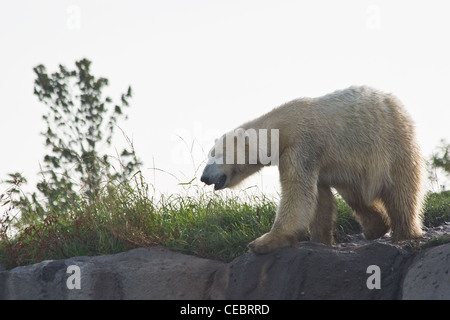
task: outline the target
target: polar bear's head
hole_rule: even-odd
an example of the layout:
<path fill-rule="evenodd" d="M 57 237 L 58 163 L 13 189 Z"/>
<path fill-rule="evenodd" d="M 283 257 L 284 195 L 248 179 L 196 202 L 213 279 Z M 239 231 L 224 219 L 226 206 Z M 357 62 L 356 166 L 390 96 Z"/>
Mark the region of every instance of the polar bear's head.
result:
<path fill-rule="evenodd" d="M 216 141 L 214 147 L 209 151 L 208 161 L 200 180 L 208 185 L 214 184 L 214 189 L 218 190 L 235 186 L 247 177 L 261 168 L 257 163 L 250 164 L 249 157 L 249 151 L 250 139 L 241 128 L 225 134 Z"/>
<path fill-rule="evenodd" d="M 265 165 L 272 164 L 266 161 L 268 159 L 272 161 L 273 157 L 267 157 L 271 150 L 275 151 L 274 145 L 272 140 L 270 147 L 267 143 L 267 131 L 265 136 L 260 134 L 261 130 L 257 131 L 253 129 L 245 130 L 240 128 L 227 133 L 220 138 L 216 140 L 215 144 L 209 153 L 208 163 L 205 168 L 200 180 L 208 185 L 214 184 L 215 190 L 233 187 L 237 185 L 246 178 L 259 170 Z M 276 137 L 276 155 L 278 160 L 278 131 Z"/>

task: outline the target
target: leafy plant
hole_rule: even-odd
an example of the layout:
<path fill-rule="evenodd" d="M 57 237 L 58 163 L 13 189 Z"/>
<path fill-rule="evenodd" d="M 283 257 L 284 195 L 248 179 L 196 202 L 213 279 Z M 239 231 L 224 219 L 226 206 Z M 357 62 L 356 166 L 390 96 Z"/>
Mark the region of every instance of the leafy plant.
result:
<path fill-rule="evenodd" d="M 449 152 L 450 148 L 450 144 L 446 143 L 446 141 L 445 140 L 441 140 L 441 142 L 434 153 L 431 158 L 431 163 L 432 167 L 436 168 L 440 168 L 445 171 L 449 176 L 450 174 L 450 154 Z"/>
<path fill-rule="evenodd" d="M 137 158 L 133 148 L 129 150 L 125 148 L 120 153 L 121 170 L 111 170 L 111 156 L 102 152 L 111 146 L 112 141 L 119 119 L 126 119 L 125 108 L 129 107 L 129 100 L 132 96 L 132 90 L 130 86 L 121 96 L 119 103 L 114 103 L 110 96 L 105 96 L 103 92 L 109 82 L 106 78 L 94 76 L 91 71 L 91 61 L 84 59 L 75 62 L 75 68 L 71 70 L 59 64 L 59 70 L 50 74 L 43 65 L 38 65 L 33 69 L 36 76 L 34 84 L 34 95 L 49 108 L 43 117 L 47 127 L 46 131 L 42 132 L 48 152 L 44 157 L 42 171 L 42 181 L 37 184 L 37 190 L 46 198 L 46 203 L 41 204 L 35 192 L 30 199 L 23 196 L 15 203 L 21 207 L 24 214 L 34 211 L 43 215 L 46 208 L 62 213 L 67 212 L 74 202 L 80 201 L 80 193 L 75 189 L 76 185 L 90 201 L 94 201 L 98 195 L 105 181 L 115 180 L 126 181 L 131 175 L 137 171 L 141 163 Z M 13 178 L 19 174 L 15 173 L 9 176 Z"/>

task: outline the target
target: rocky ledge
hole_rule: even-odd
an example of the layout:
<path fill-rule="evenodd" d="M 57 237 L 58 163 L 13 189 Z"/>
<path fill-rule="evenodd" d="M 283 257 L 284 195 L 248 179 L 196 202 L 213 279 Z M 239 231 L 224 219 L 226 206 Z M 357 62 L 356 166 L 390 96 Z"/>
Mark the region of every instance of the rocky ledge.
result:
<path fill-rule="evenodd" d="M 413 248 L 417 243 L 392 244 L 389 239 L 367 241 L 356 235 L 350 242 L 331 247 L 303 241 L 297 248 L 278 249 L 268 255 L 258 255 L 248 252 L 228 263 L 205 259 L 174 252 L 159 247 L 151 248 L 141 248 L 118 254 L 92 257 L 76 257 L 63 260 L 45 261 L 37 264 L 6 270 L 0 266 L 0 299 L 450 299 L 450 243 L 418 250 Z M 424 240 L 450 233 L 450 225 L 446 224 L 427 233 Z"/>

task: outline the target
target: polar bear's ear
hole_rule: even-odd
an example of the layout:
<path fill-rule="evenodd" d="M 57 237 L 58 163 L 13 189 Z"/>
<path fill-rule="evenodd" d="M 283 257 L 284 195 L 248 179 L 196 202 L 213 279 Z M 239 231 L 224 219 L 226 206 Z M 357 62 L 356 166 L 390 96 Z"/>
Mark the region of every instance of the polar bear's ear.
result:
<path fill-rule="evenodd" d="M 218 140 L 217 137 L 214 141 L 215 144 Z"/>

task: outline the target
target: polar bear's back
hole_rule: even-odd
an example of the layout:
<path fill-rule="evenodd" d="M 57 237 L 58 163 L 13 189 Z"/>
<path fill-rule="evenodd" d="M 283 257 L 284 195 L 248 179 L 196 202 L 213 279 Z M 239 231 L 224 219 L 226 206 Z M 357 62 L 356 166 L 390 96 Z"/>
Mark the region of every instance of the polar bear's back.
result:
<path fill-rule="evenodd" d="M 399 100 L 392 95 L 367 87 L 352 87 L 347 89 L 334 92 L 319 98 L 312 99 L 311 105 L 312 111 L 316 113 L 323 120 L 327 120 L 326 124 L 331 125 L 336 131 L 345 130 L 342 134 L 347 134 L 352 131 L 365 136 L 369 135 L 375 138 L 392 133 L 398 128 L 409 131 L 413 130 L 412 121 Z"/>
<path fill-rule="evenodd" d="M 307 154 L 308 161 L 320 162 L 322 167 L 329 165 L 335 168 L 338 163 L 353 169 L 363 168 L 384 167 L 383 171 L 388 172 L 392 164 L 398 165 L 402 161 L 417 161 L 420 151 L 415 136 L 413 121 L 399 100 L 391 94 L 385 93 L 369 87 L 363 86 L 336 91 L 321 97 L 313 98 L 302 98 L 291 101 L 254 120 L 244 124 L 241 128 L 268 129 L 279 129 L 280 139 L 280 154 L 285 148 L 299 150 L 299 154 Z"/>
<path fill-rule="evenodd" d="M 361 185 L 364 198 L 369 202 L 383 185 L 390 184 L 392 171 L 401 166 L 403 162 L 410 162 L 421 161 L 420 151 L 415 138 L 413 121 L 399 100 L 392 95 L 367 87 L 351 87 L 316 98 L 295 100 L 280 108 L 285 108 L 286 116 L 296 126 L 287 126 L 284 131 L 284 135 L 290 135 L 290 141 L 295 141 L 300 151 L 308 149 L 309 156 L 315 157 L 314 162 L 320 165 L 321 179 L 329 181 L 334 186 L 353 184 Z"/>

